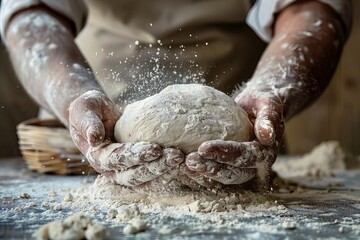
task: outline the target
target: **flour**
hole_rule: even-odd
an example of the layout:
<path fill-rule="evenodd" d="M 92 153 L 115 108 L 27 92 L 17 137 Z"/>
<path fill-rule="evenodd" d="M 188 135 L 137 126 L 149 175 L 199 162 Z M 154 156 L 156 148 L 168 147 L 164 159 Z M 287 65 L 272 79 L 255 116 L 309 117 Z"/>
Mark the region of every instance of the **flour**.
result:
<path fill-rule="evenodd" d="M 309 153 L 301 157 L 296 158 L 292 160 L 284 162 L 277 161 L 273 166 L 274 171 L 282 174 L 286 174 L 290 175 L 294 177 L 298 176 L 319 177 L 331 177 L 334 172 L 340 171 L 344 171 L 346 168 L 346 164 L 345 160 L 346 156 L 341 148 L 339 143 L 335 141 L 331 141 L 327 142 L 324 142 L 316 147 Z"/>
<path fill-rule="evenodd" d="M 72 202 L 73 200 L 73 195 L 70 193 L 69 193 L 64 197 L 63 201 L 66 202 Z"/>
<path fill-rule="evenodd" d="M 117 209 L 116 220 L 120 222 L 126 222 L 131 220 L 135 218 L 140 216 L 141 214 L 139 209 L 138 206 L 130 204 L 131 205 L 122 205 Z"/>
<path fill-rule="evenodd" d="M 161 227 L 158 231 L 159 234 L 170 234 L 173 230 L 169 225 L 165 225 Z"/>
<path fill-rule="evenodd" d="M 103 226 L 99 225 L 89 225 L 85 231 L 85 239 L 92 240 L 100 240 L 105 239 L 105 228 Z"/>
<path fill-rule="evenodd" d="M 116 218 L 116 217 L 118 213 L 119 212 L 115 209 L 111 209 L 113 208 L 109 209 L 107 213 L 107 217 L 110 219 L 112 219 Z"/>
<path fill-rule="evenodd" d="M 49 50 L 53 50 L 58 49 L 58 45 L 54 43 L 50 43 L 48 47 Z"/>
<path fill-rule="evenodd" d="M 58 194 L 54 191 L 52 191 L 49 193 L 49 197 L 56 197 L 57 195 Z"/>
<path fill-rule="evenodd" d="M 108 215 L 111 219 L 116 218 L 116 221 L 125 222 L 142 215 L 141 211 L 139 206 L 144 205 L 148 207 L 153 206 L 159 206 L 162 208 L 181 213 L 192 213 L 229 212 L 237 210 L 244 211 L 257 211 L 261 210 L 270 211 L 286 211 L 286 207 L 273 200 L 267 193 L 256 193 L 251 191 L 247 191 L 240 188 L 232 187 L 227 189 L 217 190 L 211 190 L 201 189 L 201 191 L 196 191 L 179 187 L 170 191 L 158 192 L 155 188 L 155 193 L 150 190 L 138 189 L 134 190 L 120 185 L 114 185 L 106 178 L 102 176 L 98 176 L 91 190 L 90 195 L 91 199 L 101 199 L 113 201 L 115 202 L 114 206 L 109 210 Z"/>
<path fill-rule="evenodd" d="M 155 235 L 154 239 L 161 238 L 183 239 L 192 238 L 205 234 L 213 238 L 220 236 L 237 236 L 241 234 L 250 239 L 254 237 L 260 239 L 273 234 L 284 238 L 290 234 L 309 231 L 313 232 L 335 230 L 342 228 L 343 232 L 355 237 L 360 233 L 358 208 L 360 208 L 358 197 L 349 198 L 353 192 L 343 187 L 341 191 L 333 194 L 325 188 L 320 190 L 311 189 L 289 182 L 281 184 L 279 188 L 265 193 L 260 193 L 238 189 L 218 190 L 193 191 L 186 189 L 181 189 L 177 195 L 165 191 L 161 194 L 157 193 L 149 193 L 149 189 L 140 193 L 125 187 L 119 188 L 119 185 L 110 184 L 106 177 L 101 177 L 93 184 L 94 178 L 81 176 L 72 177 L 54 176 L 40 176 L 42 180 L 21 184 L 16 183 L 19 188 L 17 193 L 11 189 L 1 188 L 0 193 L 6 197 L 1 199 L 0 221 L 15 221 L 20 227 L 32 225 L 31 231 L 44 222 L 64 219 L 78 212 L 83 212 L 93 220 L 96 225 L 100 224 L 109 229 L 112 237 L 124 238 L 124 228 L 134 219 L 141 219 L 147 226 L 145 231 L 137 233 L 137 238 L 150 239 Z M 31 190 L 31 201 L 35 203 L 29 204 L 29 199 L 19 199 L 19 192 L 26 192 Z M 70 192 L 73 196 L 73 202 L 62 201 Z M 7 202 L 17 201 L 16 208 L 12 203 L 11 208 L 4 208 Z M 61 211 L 54 211 L 53 207 L 59 203 L 63 206 Z M 104 183 L 103 187 L 98 186 L 100 179 Z M 311 184 L 321 180 L 310 179 Z M 349 209 L 349 214 L 344 217 L 343 213 L 347 213 Z M 340 207 L 344 210 L 337 212 Z M 296 229 L 292 230 L 295 224 Z"/>
<path fill-rule="evenodd" d="M 63 207 L 61 204 L 57 204 L 53 206 L 53 210 L 56 211 L 60 211 L 64 208 Z"/>
<path fill-rule="evenodd" d="M 158 94 L 128 105 L 125 109 L 122 116 L 115 126 L 115 137 L 117 141 L 122 143 L 143 141 L 157 143 L 165 147 L 177 147 L 185 153 L 196 151 L 199 146 L 204 142 L 217 139 L 239 141 L 246 141 L 250 140 L 252 132 L 252 125 L 249 120 L 245 111 L 237 105 L 230 97 L 223 93 L 210 87 L 198 84 L 181 84 L 167 87 Z"/>
<path fill-rule="evenodd" d="M 84 239 L 93 240 L 97 239 L 98 240 L 104 239 L 105 235 L 105 230 L 102 226 L 93 224 L 90 218 L 82 214 L 76 214 L 67 218 L 63 222 L 59 220 L 54 221 L 47 224 L 41 227 L 38 231 L 34 233 L 33 237 L 37 239 L 45 240 L 49 239 L 50 240 L 55 240 L 66 239 L 79 240 Z"/>
<path fill-rule="evenodd" d="M 123 233 L 126 234 L 135 234 L 146 230 L 147 226 L 146 227 L 146 222 L 140 219 L 132 219 L 127 226 L 123 229 Z"/>
<path fill-rule="evenodd" d="M 295 230 L 296 228 L 296 223 L 292 222 L 284 222 L 282 225 L 283 228 L 290 230 Z"/>
<path fill-rule="evenodd" d="M 20 198 L 30 198 L 30 195 L 27 193 L 25 192 L 20 194 Z"/>

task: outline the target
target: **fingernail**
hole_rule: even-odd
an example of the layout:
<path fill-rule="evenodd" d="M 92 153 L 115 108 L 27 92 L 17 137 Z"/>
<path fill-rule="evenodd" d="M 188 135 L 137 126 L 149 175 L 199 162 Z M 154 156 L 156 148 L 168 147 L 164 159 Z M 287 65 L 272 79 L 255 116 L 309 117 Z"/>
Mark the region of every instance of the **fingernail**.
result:
<path fill-rule="evenodd" d="M 276 137 L 275 134 L 274 128 L 270 120 L 263 120 L 259 122 L 260 129 L 258 134 L 261 136 L 258 136 L 259 140 L 267 145 L 274 143 Z"/>

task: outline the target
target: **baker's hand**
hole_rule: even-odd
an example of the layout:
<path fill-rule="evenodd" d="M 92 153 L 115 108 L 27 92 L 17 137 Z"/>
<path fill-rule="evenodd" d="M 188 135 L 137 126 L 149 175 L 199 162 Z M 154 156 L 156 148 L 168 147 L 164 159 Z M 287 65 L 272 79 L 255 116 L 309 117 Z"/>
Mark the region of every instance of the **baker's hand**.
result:
<path fill-rule="evenodd" d="M 237 104 L 243 108 L 248 114 L 250 119 L 254 126 L 254 131 L 256 139 L 250 142 L 240 142 L 216 140 L 205 142 L 199 147 L 197 152 L 189 154 L 186 159 L 186 164 L 188 168 L 186 171 L 188 176 L 203 186 L 210 188 L 220 183 L 225 185 L 236 184 L 240 184 L 248 181 L 256 176 L 265 181 L 275 160 L 278 152 L 278 147 L 284 133 L 283 106 L 281 99 L 275 94 L 267 92 L 245 91 L 237 96 L 235 100 Z"/>
<path fill-rule="evenodd" d="M 69 109 L 69 126 L 71 137 L 76 145 L 87 158 L 89 162 L 96 171 L 104 175 L 114 182 L 127 186 L 137 186 L 154 179 L 160 176 L 169 170 L 184 161 L 184 155 L 180 150 L 170 148 L 166 149 L 162 149 L 159 145 L 145 142 L 131 143 L 115 143 L 113 140 L 114 127 L 120 115 L 114 103 L 112 102 L 100 91 L 93 90 L 85 93 L 73 101 Z"/>
<path fill-rule="evenodd" d="M 98 146 L 107 139 L 113 139 L 114 127 L 120 116 L 120 114 L 114 103 L 107 98 L 101 91 L 91 90 L 83 94 L 74 100 L 69 107 L 69 127 L 72 138 L 81 150 L 87 150 L 88 146 L 94 147 Z"/>

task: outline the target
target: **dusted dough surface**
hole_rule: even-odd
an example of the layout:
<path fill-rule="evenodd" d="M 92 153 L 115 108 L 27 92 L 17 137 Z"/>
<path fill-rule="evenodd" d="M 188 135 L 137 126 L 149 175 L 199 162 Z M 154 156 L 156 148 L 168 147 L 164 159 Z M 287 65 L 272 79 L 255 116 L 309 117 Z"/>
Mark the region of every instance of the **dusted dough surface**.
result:
<path fill-rule="evenodd" d="M 241 107 L 237 106 L 233 99 L 227 95 L 211 87 L 199 84 L 180 84 L 168 86 L 159 93 L 137 102 L 127 105 L 122 116 L 116 124 L 115 129 L 115 137 L 118 142 L 134 142 L 145 141 L 159 144 L 164 147 L 176 147 L 180 149 L 185 153 L 189 153 L 196 150 L 204 141 L 222 139 L 222 140 L 245 141 L 250 140 L 252 130 L 252 126 L 245 111 Z"/>

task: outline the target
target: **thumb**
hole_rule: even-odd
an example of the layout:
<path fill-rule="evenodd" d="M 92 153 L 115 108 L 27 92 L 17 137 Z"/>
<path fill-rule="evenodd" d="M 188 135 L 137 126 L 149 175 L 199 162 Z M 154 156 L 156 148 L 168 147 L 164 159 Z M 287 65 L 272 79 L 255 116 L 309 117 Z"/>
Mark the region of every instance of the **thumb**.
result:
<path fill-rule="evenodd" d="M 83 126 L 80 131 L 88 142 L 90 146 L 95 147 L 99 145 L 104 141 L 105 137 L 105 128 L 102 121 L 98 115 L 93 112 L 89 112 L 85 118 L 83 120 Z"/>
<path fill-rule="evenodd" d="M 77 130 L 88 143 L 90 146 L 95 147 L 104 141 L 105 135 L 105 129 L 99 114 L 91 110 L 82 108 L 77 108 L 71 105 L 69 113 L 69 125 Z"/>
<path fill-rule="evenodd" d="M 277 146 L 283 135 L 284 129 L 284 125 L 282 117 L 282 113 L 281 109 L 277 109 L 277 106 L 266 106 L 260 110 L 257 114 L 254 126 L 255 134 L 260 143 L 266 146 Z"/>
<path fill-rule="evenodd" d="M 260 143 L 267 146 L 271 146 L 274 145 L 276 136 L 275 135 L 275 130 L 273 125 L 271 121 L 267 119 L 261 119 L 257 118 L 255 121 L 255 127 L 254 125 L 255 130 L 255 134 Z"/>

